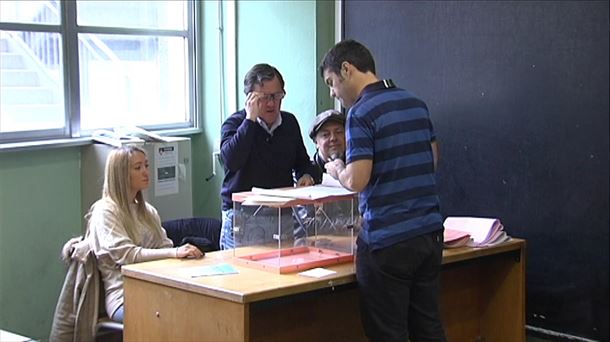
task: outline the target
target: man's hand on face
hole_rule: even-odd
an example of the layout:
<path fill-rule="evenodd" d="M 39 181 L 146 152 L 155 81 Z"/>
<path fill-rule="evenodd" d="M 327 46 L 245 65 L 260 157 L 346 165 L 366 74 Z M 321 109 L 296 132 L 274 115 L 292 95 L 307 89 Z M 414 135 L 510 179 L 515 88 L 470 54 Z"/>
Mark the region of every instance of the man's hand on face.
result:
<path fill-rule="evenodd" d="M 245 106 L 246 114 L 246 119 L 256 122 L 257 119 L 261 114 L 264 110 L 263 105 L 264 107 L 264 101 L 262 101 L 262 97 L 264 97 L 263 93 L 253 91 L 248 94 L 246 100 Z"/>

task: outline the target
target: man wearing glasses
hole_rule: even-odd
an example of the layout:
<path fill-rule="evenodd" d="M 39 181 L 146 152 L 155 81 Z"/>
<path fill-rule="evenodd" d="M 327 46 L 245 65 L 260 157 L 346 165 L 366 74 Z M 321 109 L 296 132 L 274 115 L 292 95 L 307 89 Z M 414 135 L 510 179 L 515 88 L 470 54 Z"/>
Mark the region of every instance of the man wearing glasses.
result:
<path fill-rule="evenodd" d="M 283 77 L 276 68 L 267 64 L 257 64 L 250 69 L 244 78 L 244 92 L 246 96 L 245 108 L 231 115 L 221 126 L 221 160 L 223 161 L 225 174 L 221 190 L 222 204 L 222 227 L 220 239 L 220 249 L 229 249 L 234 247 L 233 226 L 233 202 L 231 197 L 234 192 L 249 191 L 252 187 L 269 188 L 290 187 L 294 185 L 294 179 L 297 179 L 296 186 L 314 185 L 314 177 L 319 178 L 319 171 L 311 163 L 303 141 L 299 125 L 296 118 L 293 114 L 280 110 L 282 100 L 285 94 Z"/>

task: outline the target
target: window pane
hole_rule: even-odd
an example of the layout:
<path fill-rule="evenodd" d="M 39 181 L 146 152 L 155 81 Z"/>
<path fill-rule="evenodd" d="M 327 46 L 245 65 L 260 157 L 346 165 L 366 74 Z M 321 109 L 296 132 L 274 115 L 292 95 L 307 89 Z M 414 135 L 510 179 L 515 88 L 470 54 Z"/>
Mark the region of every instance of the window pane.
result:
<path fill-rule="evenodd" d="M 78 25 L 87 26 L 119 27 L 132 28 L 169 29 L 178 30 L 185 30 L 187 26 L 186 13 L 186 2 L 180 1 L 95 1 L 86 0 L 77 2 L 77 19 Z"/>
<path fill-rule="evenodd" d="M 166 37 L 122 35 L 79 34 L 80 79 L 81 91 L 81 129 L 88 130 L 99 128 L 107 128 L 125 125 L 157 125 L 189 122 L 189 106 L 187 48 L 186 40 L 180 37 Z"/>
<path fill-rule="evenodd" d="M 26 31 L 0 31 L 0 60 L 1 64 L 0 91 L 0 132 L 11 132 L 50 129 L 64 127 L 65 121 L 62 62 L 61 37 L 59 33 L 30 32 Z"/>
<path fill-rule="evenodd" d="M 59 0 L 49 1 L 21 1 L 23 0 L 13 1 L 2 0 L 0 3 L 0 21 L 4 22 L 21 23 L 34 23 L 59 25 L 61 20 Z"/>

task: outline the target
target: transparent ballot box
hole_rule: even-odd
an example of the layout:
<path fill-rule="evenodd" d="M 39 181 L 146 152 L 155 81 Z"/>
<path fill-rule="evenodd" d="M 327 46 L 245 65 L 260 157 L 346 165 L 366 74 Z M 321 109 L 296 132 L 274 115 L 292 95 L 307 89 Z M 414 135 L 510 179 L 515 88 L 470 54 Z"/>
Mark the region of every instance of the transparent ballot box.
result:
<path fill-rule="evenodd" d="M 234 208 L 233 227 L 235 245 L 233 258 L 240 264 L 277 273 L 286 273 L 299 272 L 308 269 L 354 261 L 354 233 L 356 194 L 342 188 L 334 188 L 318 186 L 284 189 L 254 189 L 250 192 L 233 193 Z"/>

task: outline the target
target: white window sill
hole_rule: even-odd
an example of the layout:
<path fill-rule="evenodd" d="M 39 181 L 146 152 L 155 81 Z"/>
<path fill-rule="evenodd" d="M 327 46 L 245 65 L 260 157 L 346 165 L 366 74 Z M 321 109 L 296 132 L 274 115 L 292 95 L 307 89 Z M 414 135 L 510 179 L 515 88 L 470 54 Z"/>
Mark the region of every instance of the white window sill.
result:
<path fill-rule="evenodd" d="M 49 140 L 8 143 L 0 143 L 0 153 L 11 152 L 16 152 L 49 149 L 69 147 L 82 146 L 94 143 L 91 137 L 83 137 L 81 138 L 55 139 Z M 188 128 L 189 129 L 166 130 L 168 131 L 154 132 L 164 136 L 180 136 L 196 134 L 202 132 L 202 130 L 198 128 Z"/>

